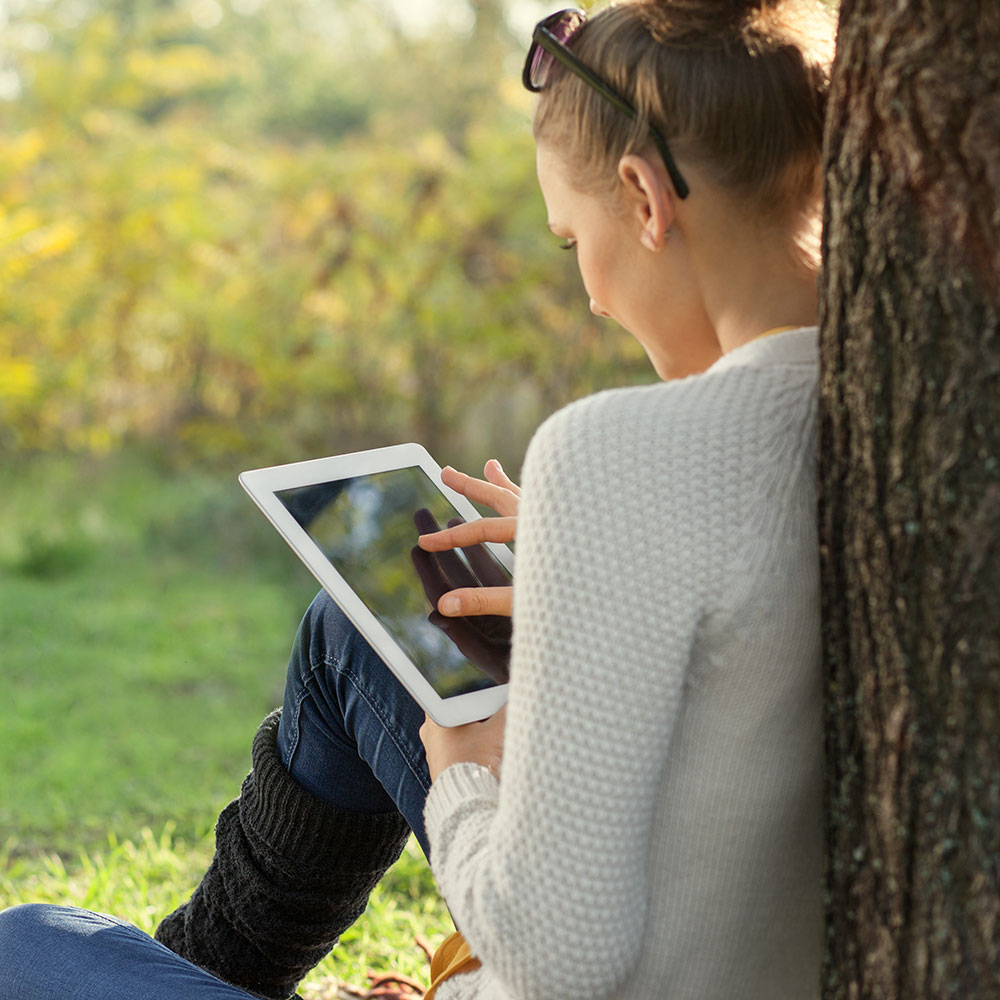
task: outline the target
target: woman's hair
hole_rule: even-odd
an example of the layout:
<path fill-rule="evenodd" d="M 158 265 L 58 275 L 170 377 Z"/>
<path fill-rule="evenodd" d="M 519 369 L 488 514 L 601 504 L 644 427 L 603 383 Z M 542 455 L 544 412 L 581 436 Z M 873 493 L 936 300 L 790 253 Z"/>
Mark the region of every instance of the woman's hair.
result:
<path fill-rule="evenodd" d="M 576 76 L 564 71 L 542 93 L 534 119 L 535 137 L 558 151 L 582 190 L 606 188 L 616 177 L 617 162 L 624 155 L 652 148 L 648 128 L 651 122 L 664 136 L 677 160 L 695 165 L 712 183 L 736 196 L 766 219 L 789 209 L 802 211 L 816 202 L 819 193 L 823 122 L 834 36 L 833 18 L 821 0 L 634 0 L 606 8 L 586 22 L 572 41 L 573 52 L 637 108 L 638 120 L 634 122 Z"/>

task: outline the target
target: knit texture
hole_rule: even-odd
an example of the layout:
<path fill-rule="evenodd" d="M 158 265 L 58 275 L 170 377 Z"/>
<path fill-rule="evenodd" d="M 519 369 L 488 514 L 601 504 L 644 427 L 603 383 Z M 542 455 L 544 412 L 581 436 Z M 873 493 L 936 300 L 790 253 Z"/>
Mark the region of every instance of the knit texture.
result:
<path fill-rule="evenodd" d="M 704 374 L 655 386 L 602 393 L 567 407 L 539 428 L 525 459 L 517 548 L 512 674 L 501 782 L 476 764 L 455 764 L 434 781 L 425 810 L 435 874 L 457 924 L 484 967 L 445 983 L 437 999 L 523 1000 L 592 997 L 686 1000 L 807 1000 L 819 996 L 821 933 L 821 702 L 815 452 L 818 358 L 816 329 L 802 329 L 754 341 L 728 354 Z"/>
<path fill-rule="evenodd" d="M 280 710 L 265 718 L 253 741 L 253 769 L 243 783 L 241 795 L 223 810 L 216 825 L 216 855 L 192 898 L 163 920 L 154 937 L 172 950 L 221 979 L 267 1000 L 282 1000 L 292 994 L 301 978 L 330 951 L 340 934 L 362 914 L 372 888 L 401 853 L 410 830 L 399 813 L 366 815 L 341 810 L 307 792 L 293 780 L 279 758 L 276 741 Z"/>

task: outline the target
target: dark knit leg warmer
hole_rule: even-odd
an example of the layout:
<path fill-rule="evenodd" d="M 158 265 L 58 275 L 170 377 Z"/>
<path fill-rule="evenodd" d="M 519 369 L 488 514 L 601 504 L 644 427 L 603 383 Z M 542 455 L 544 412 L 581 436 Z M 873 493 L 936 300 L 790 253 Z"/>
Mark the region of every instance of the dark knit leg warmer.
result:
<path fill-rule="evenodd" d="M 329 952 L 342 932 L 362 914 L 370 893 L 389 866 L 399 857 L 410 831 L 398 813 L 370 815 L 341 810 L 313 796 L 293 780 L 278 756 L 276 740 L 280 712 L 274 712 L 263 721 L 253 741 L 253 768 L 242 785 L 240 797 L 225 808 L 217 820 L 215 857 L 191 899 L 165 918 L 156 930 L 155 938 L 181 956 L 223 980 L 267 1000 L 283 1000 L 293 994 L 300 979 Z"/>

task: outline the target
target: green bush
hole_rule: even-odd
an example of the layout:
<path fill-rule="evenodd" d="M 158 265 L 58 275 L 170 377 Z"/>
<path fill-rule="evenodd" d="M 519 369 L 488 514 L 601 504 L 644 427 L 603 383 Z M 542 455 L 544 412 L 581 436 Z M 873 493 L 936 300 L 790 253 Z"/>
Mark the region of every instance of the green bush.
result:
<path fill-rule="evenodd" d="M 390 31 L 362 4 L 345 4 L 335 12 L 303 0 L 264 1 L 252 18 L 220 6 L 217 24 L 199 25 L 188 3 L 112 4 L 83 8 L 73 0 L 26 1 L 13 14 L 0 54 L 18 75 L 20 93 L 0 105 L 6 126 L 0 140 L 0 446 L 16 452 L 61 449 L 102 453 L 134 440 L 156 445 L 175 460 L 247 457 L 259 465 L 417 438 L 452 462 L 480 462 L 492 453 L 515 466 L 531 431 L 548 412 L 571 398 L 612 383 L 649 377 L 641 350 L 620 330 L 602 330 L 588 313 L 572 257 L 556 252 L 534 176 L 529 97 L 517 83 L 508 42 L 498 33 L 436 33 L 432 43 Z"/>

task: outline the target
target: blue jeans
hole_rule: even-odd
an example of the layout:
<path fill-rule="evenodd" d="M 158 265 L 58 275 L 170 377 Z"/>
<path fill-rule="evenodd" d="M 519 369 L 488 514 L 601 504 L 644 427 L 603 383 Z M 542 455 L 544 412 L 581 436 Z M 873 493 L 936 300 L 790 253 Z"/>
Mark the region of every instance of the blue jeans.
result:
<path fill-rule="evenodd" d="M 396 809 L 404 816 L 425 853 L 429 852 L 422 813 L 431 782 L 419 733 L 425 713 L 333 602 L 322 590 L 310 607 L 300 625 L 290 659 L 277 742 L 282 761 L 297 782 L 318 797 L 344 809 L 367 813 L 387 812 Z"/>
<path fill-rule="evenodd" d="M 183 959 L 135 927 L 111 917 L 80 909 L 42 904 L 28 904 L 0 912 L 0 996 L 6 1000 L 188 1000 L 252 1000 L 252 995 L 225 983 Z"/>
<path fill-rule="evenodd" d="M 418 731 L 425 714 L 323 591 L 304 615 L 291 653 L 277 742 L 281 759 L 295 780 L 315 795 L 343 809 L 367 813 L 382 813 L 396 809 L 404 816 L 424 850 L 428 851 L 422 813 L 430 781 Z M 136 928 L 110 917 L 72 908 L 38 904 L 15 907 L 0 914 L 0 1000 L 234 1000 L 246 1000 L 252 995 L 225 983 L 183 959 Z"/>

